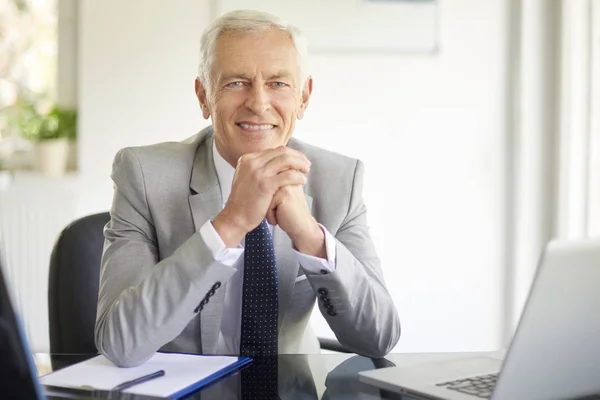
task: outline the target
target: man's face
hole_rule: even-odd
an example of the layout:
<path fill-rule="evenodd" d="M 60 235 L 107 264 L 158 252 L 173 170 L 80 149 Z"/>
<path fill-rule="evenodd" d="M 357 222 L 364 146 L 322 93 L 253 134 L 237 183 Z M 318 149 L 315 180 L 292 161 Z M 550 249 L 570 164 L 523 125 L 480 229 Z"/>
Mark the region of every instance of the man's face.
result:
<path fill-rule="evenodd" d="M 297 52 L 291 39 L 285 32 L 275 29 L 270 29 L 260 33 L 244 35 L 227 33 L 222 34 L 216 41 L 215 57 L 210 74 L 211 88 L 207 91 L 197 78 L 196 83 L 196 93 L 203 111 L 204 118 L 212 117 L 216 145 L 219 152 L 234 168 L 238 158 L 243 154 L 268 149 L 287 144 L 294 130 L 296 119 L 302 118 L 312 90 L 312 78 L 308 79 L 302 84 Z"/>

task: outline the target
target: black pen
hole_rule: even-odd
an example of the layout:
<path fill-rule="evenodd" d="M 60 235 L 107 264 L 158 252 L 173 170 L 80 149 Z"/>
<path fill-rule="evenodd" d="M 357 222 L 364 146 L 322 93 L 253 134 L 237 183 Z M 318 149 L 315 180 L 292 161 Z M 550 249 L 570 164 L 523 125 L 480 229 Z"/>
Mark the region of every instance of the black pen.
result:
<path fill-rule="evenodd" d="M 165 370 L 160 370 L 155 372 L 135 379 L 128 381 L 122 383 L 114 387 L 111 391 L 121 391 L 127 389 L 131 387 L 148 381 L 165 375 Z"/>

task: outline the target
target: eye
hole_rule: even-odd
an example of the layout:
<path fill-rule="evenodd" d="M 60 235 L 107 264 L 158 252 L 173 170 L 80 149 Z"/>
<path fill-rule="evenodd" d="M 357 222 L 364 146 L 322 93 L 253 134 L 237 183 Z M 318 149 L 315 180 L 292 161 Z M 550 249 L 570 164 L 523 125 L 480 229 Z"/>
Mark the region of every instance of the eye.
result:
<path fill-rule="evenodd" d="M 287 84 L 286 83 L 277 81 L 278 82 L 274 82 L 270 83 L 271 86 L 275 88 L 283 88 L 287 86 Z"/>
<path fill-rule="evenodd" d="M 245 84 L 244 83 L 243 81 L 236 81 L 229 83 L 224 86 L 228 87 L 241 87 Z"/>

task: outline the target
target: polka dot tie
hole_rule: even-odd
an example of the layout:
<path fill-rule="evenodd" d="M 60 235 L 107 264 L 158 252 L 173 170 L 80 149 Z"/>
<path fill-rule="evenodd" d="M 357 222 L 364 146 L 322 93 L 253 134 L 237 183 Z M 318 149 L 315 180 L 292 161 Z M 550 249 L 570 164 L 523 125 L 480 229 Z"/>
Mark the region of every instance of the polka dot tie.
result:
<path fill-rule="evenodd" d="M 242 371 L 242 384 L 241 386 L 242 400 L 279 400 L 278 391 L 278 360 L 277 356 L 264 357 L 260 356 L 253 357 L 253 363 L 247 368 Z"/>
<path fill-rule="evenodd" d="M 266 219 L 252 231 L 246 234 L 245 241 L 243 286 L 242 303 L 242 317 L 240 347 L 240 354 L 247 356 L 276 356 L 278 352 L 278 314 L 279 310 L 277 274 L 273 241 Z"/>

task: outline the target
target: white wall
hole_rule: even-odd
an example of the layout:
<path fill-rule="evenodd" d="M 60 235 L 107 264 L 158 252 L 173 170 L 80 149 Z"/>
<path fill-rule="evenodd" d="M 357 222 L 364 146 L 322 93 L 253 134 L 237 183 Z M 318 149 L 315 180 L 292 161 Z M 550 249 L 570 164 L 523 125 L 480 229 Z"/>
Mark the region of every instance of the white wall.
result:
<path fill-rule="evenodd" d="M 591 114 L 590 129 L 590 173 L 589 177 L 590 193 L 589 202 L 588 206 L 590 211 L 590 222 L 588 230 L 591 235 L 600 236 L 600 1 L 595 0 L 592 4 L 591 23 L 592 27 L 591 54 L 592 52 L 590 69 L 591 75 L 591 83 L 590 110 Z"/>
<path fill-rule="evenodd" d="M 199 113 L 194 93 L 194 83 L 200 34 L 208 21 L 205 2 L 194 0 L 178 0 L 175 6 L 160 0 L 105 1 L 85 0 L 80 3 L 79 34 L 79 123 L 80 135 L 79 152 L 81 179 L 87 190 L 81 201 L 85 211 L 106 210 L 111 203 L 112 187 L 109 177 L 113 156 L 120 147 L 170 140 L 181 140 L 193 134 L 206 124 Z"/>
<path fill-rule="evenodd" d="M 429 56 L 364 56 L 319 54 L 312 59 L 315 88 L 308 114 L 296 129 L 299 138 L 364 160 L 367 169 L 365 193 L 373 236 L 383 263 L 386 280 L 403 321 L 403 336 L 396 351 L 453 351 L 494 349 L 502 345 L 503 288 L 505 255 L 505 205 L 507 69 L 508 3 L 504 0 L 440 0 L 441 53 Z M 209 18 L 207 2 L 184 0 L 168 4 L 159 0 L 82 0 L 80 4 L 79 39 L 80 177 L 83 188 L 79 204 L 81 214 L 108 209 L 113 189 L 109 177 L 113 155 L 120 147 L 185 138 L 207 124 L 200 117 L 193 92 L 199 37 Z M 314 318 L 318 334 L 330 335 L 322 318 Z"/>

